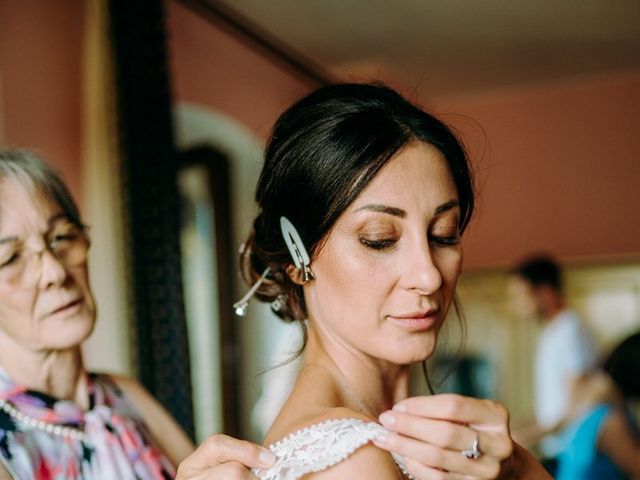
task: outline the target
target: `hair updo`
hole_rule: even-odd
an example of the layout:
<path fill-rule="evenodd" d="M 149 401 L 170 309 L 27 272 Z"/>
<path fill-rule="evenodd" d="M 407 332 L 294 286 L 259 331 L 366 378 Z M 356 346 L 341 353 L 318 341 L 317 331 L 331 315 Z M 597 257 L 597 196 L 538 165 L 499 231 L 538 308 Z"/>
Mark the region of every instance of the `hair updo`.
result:
<path fill-rule="evenodd" d="M 434 146 L 444 155 L 456 185 L 461 211 L 460 228 L 463 232 L 473 214 L 474 194 L 470 169 L 464 149 L 452 131 L 443 123 L 408 101 L 395 91 L 383 85 L 359 84 L 338 84 L 320 88 L 297 102 L 282 114 L 275 124 L 265 152 L 264 165 L 258 181 L 255 199 L 260 209 L 240 256 L 242 273 L 246 283 L 253 284 L 268 266 L 271 271 L 256 293 L 258 299 L 268 302 L 285 298 L 275 313 L 287 321 L 303 321 L 307 315 L 302 287 L 291 280 L 285 269 L 293 262 L 280 230 L 280 216 L 286 216 L 296 228 L 311 258 L 315 256 L 334 224 L 351 203 L 367 186 L 380 170 L 403 146 L 417 140 Z"/>
<path fill-rule="evenodd" d="M 603 369 L 611 378 L 626 399 L 640 399 L 640 379 L 635 368 L 640 364 L 640 333 L 635 333 L 622 341 L 609 355 L 604 362 Z"/>

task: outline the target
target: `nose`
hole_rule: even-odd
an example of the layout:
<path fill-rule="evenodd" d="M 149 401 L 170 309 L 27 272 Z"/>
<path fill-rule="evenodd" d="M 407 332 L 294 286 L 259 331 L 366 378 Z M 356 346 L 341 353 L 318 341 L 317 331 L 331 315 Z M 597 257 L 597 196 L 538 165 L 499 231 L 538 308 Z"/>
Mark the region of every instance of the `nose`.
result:
<path fill-rule="evenodd" d="M 439 290 L 442 284 L 442 275 L 438 266 L 436 257 L 426 241 L 421 243 L 415 248 L 409 249 L 406 254 L 406 258 L 404 262 L 404 287 L 409 290 L 413 290 L 423 295 L 429 295 Z"/>
<path fill-rule="evenodd" d="M 39 267 L 39 285 L 43 288 L 64 283 L 67 277 L 67 271 L 61 260 L 56 257 L 47 247 L 38 254 L 36 256 Z"/>

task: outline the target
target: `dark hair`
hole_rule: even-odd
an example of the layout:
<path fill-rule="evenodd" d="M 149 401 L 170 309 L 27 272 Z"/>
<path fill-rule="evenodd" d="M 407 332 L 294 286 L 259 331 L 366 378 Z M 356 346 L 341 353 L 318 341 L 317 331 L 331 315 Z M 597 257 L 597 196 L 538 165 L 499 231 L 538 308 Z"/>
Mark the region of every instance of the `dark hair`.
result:
<path fill-rule="evenodd" d="M 557 262 L 547 255 L 537 255 L 526 259 L 510 270 L 510 274 L 520 277 L 527 281 L 534 288 L 546 285 L 550 286 L 558 291 L 562 291 L 563 283 L 561 270 Z"/>
<path fill-rule="evenodd" d="M 293 262 L 280 231 L 280 216 L 286 216 L 296 228 L 311 257 L 315 255 L 338 218 L 388 161 L 403 147 L 414 141 L 424 142 L 434 146 L 444 155 L 456 186 L 461 209 L 460 230 L 464 231 L 473 213 L 474 193 L 470 167 L 463 147 L 450 128 L 408 101 L 392 89 L 378 84 L 341 84 L 323 87 L 303 98 L 283 113 L 277 121 L 266 149 L 264 165 L 258 183 L 255 197 L 259 207 L 259 213 L 253 223 L 253 229 L 241 254 L 241 264 L 244 278 L 250 284 L 254 283 L 266 268 L 270 267 L 270 274 L 256 294 L 259 299 L 269 302 L 284 294 L 287 303 L 275 313 L 287 321 L 304 320 L 307 314 L 301 287 L 291 280 L 284 269 Z"/>
<path fill-rule="evenodd" d="M 59 205 L 68 220 L 80 227 L 84 227 L 82 223 L 77 205 L 60 175 L 50 166 L 34 154 L 23 150 L 5 149 L 0 149 L 0 180 L 6 178 L 10 179 L 30 192 L 39 192 Z"/>
<path fill-rule="evenodd" d="M 603 369 L 610 377 L 625 397 L 629 399 L 636 398 L 640 398 L 640 376 L 637 369 L 640 364 L 640 333 L 636 333 L 623 340 L 609 355 L 606 359 L 603 365 Z"/>

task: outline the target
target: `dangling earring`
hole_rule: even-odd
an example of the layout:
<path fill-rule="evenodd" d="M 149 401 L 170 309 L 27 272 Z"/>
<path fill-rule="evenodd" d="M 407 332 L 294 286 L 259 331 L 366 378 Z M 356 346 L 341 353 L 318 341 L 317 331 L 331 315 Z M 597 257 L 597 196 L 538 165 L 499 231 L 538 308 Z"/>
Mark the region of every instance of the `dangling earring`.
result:
<path fill-rule="evenodd" d="M 286 217 L 282 216 L 280 220 L 281 231 L 296 268 L 301 269 L 302 273 L 302 280 L 304 284 L 316 278 L 310 268 L 310 258 L 298 233 L 294 226 Z"/>
<path fill-rule="evenodd" d="M 287 296 L 283 294 L 279 294 L 271 303 L 271 309 L 275 312 L 279 312 L 286 305 L 288 298 Z"/>
<path fill-rule="evenodd" d="M 255 282 L 248 292 L 237 302 L 233 304 L 234 312 L 235 310 L 236 315 L 243 317 L 246 316 L 248 305 L 250 299 L 255 293 L 263 282 L 270 271 L 270 269 L 268 266 L 263 272 L 259 279 Z"/>

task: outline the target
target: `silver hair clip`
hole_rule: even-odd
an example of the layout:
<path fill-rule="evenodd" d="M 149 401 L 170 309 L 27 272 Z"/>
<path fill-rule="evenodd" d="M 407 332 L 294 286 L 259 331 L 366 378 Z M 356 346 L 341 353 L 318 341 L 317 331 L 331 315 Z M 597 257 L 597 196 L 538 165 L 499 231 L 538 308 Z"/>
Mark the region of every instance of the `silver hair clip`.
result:
<path fill-rule="evenodd" d="M 246 316 L 248 305 L 250 299 L 255 293 L 263 282 L 271 270 L 268 266 L 263 272 L 259 279 L 255 282 L 248 292 L 237 302 L 233 304 L 234 312 L 235 310 L 236 315 L 243 317 Z"/>
<path fill-rule="evenodd" d="M 314 275 L 310 268 L 310 258 L 296 229 L 290 221 L 286 217 L 282 216 L 280 219 L 280 224 L 283 237 L 296 267 L 302 270 L 302 275 L 303 283 L 306 283 L 314 279 Z"/>

